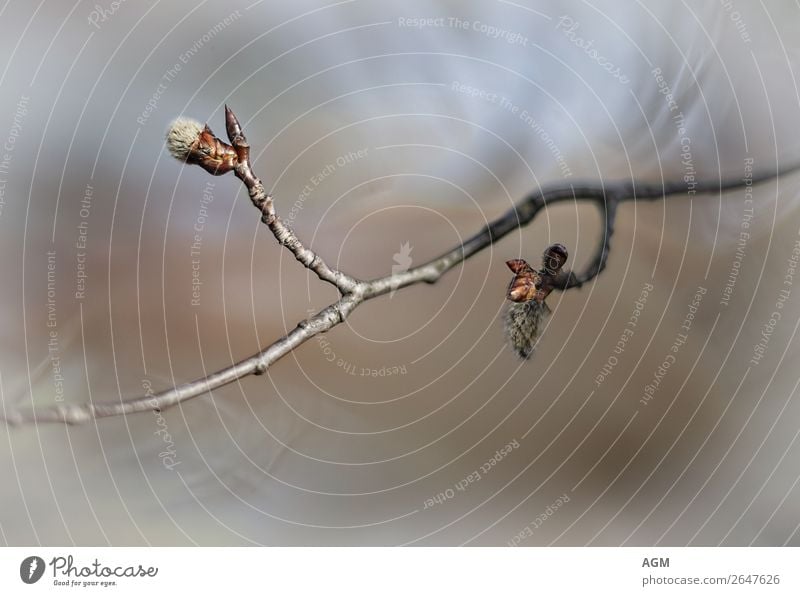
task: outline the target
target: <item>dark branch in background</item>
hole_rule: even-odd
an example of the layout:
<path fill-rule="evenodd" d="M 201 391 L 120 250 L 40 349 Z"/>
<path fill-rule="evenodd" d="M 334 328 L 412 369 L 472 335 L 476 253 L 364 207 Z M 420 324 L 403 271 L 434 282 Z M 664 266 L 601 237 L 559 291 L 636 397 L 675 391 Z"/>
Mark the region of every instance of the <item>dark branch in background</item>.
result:
<path fill-rule="evenodd" d="M 252 203 L 261 213 L 261 218 L 281 245 L 287 248 L 303 266 L 312 271 L 322 280 L 336 286 L 341 296 L 337 301 L 300 323 L 286 335 L 255 355 L 203 378 L 151 395 L 121 401 L 59 405 L 7 413 L 5 419 L 9 425 L 37 422 L 77 424 L 100 418 L 168 408 L 248 376 L 263 374 L 271 365 L 309 339 L 338 325 L 362 302 L 419 282 L 434 283 L 449 270 L 510 233 L 530 223 L 542 209 L 560 202 L 592 201 L 600 208 L 604 223 L 604 233 L 595 254 L 582 273 L 563 272 L 554 287 L 561 290 L 579 287 L 595 278 L 606 266 L 618 203 L 638 199 L 661 199 L 668 195 L 687 194 L 686 184 L 656 185 L 627 182 L 607 185 L 562 185 L 534 191 L 511 209 L 455 248 L 424 264 L 406 271 L 367 281 L 357 279 L 329 266 L 318 254 L 303 245 L 294 233 L 276 214 L 272 198 L 252 170 L 249 145 L 236 117 L 226 105 L 226 126 L 230 145 L 215 137 L 210 129 L 192 121 L 179 119 L 173 125 L 167 137 L 168 147 L 173 155 L 186 162 L 199 165 L 215 176 L 233 171 L 246 187 Z M 718 193 L 744 186 L 743 180 L 697 184 L 695 193 Z M 751 179 L 755 184 L 798 169 L 796 165 L 790 169 Z"/>

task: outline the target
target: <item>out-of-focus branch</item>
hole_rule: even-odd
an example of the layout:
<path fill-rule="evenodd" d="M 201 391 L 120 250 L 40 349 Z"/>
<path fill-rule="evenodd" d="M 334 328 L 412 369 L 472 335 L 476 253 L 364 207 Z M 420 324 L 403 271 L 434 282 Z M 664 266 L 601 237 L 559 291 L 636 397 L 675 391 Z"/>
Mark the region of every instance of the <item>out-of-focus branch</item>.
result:
<path fill-rule="evenodd" d="M 687 185 L 654 185 L 633 183 L 577 185 L 567 184 L 534 191 L 512 208 L 461 244 L 424 264 L 396 274 L 370 280 L 360 280 L 330 266 L 314 251 L 306 247 L 276 213 L 273 200 L 253 171 L 250 161 L 250 147 L 235 115 L 226 105 L 226 127 L 230 145 L 218 139 L 209 128 L 187 120 L 177 120 L 168 134 L 168 147 L 174 156 L 188 163 L 199 165 L 215 176 L 232 171 L 243 182 L 254 205 L 279 243 L 290 251 L 298 261 L 324 281 L 333 284 L 341 294 L 339 300 L 299 323 L 293 330 L 253 356 L 203 378 L 151 395 L 121 401 L 48 406 L 26 411 L 6 412 L 4 418 L 9 425 L 29 423 L 84 423 L 95 419 L 153 410 L 163 410 L 185 401 L 205 394 L 249 375 L 262 375 L 274 363 L 309 339 L 338 325 L 362 302 L 414 284 L 436 282 L 448 271 L 480 251 L 531 222 L 542 209 L 561 202 L 590 201 L 597 205 L 603 217 L 604 232 L 595 253 L 582 273 L 564 272 L 554 285 L 555 289 L 564 290 L 581 286 L 595 278 L 606 267 L 618 204 L 625 201 L 661 199 L 668 195 L 687 194 Z M 718 193 L 744 186 L 741 180 L 694 185 L 693 193 Z M 755 178 L 753 184 L 799 169 L 796 165 L 786 170 Z"/>

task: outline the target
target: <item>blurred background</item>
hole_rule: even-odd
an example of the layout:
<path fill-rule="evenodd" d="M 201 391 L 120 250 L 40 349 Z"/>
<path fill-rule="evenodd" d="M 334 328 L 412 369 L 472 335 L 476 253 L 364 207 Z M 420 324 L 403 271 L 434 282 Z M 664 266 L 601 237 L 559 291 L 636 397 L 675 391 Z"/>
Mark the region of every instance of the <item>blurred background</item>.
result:
<path fill-rule="evenodd" d="M 259 351 L 337 296 L 276 244 L 234 176 L 216 178 L 169 158 L 162 141 L 172 118 L 195 117 L 222 134 L 224 103 L 237 111 L 252 146 L 256 171 L 274 194 L 278 212 L 307 244 L 350 274 L 367 279 L 419 264 L 452 247 L 539 185 L 628 180 L 685 182 L 687 192 L 664 201 L 627 203 L 621 206 L 608 267 L 591 285 L 549 298 L 553 313 L 532 361 L 522 363 L 504 344 L 502 325 L 508 259 L 523 258 L 537 265 L 543 248 L 555 240 L 569 247 L 571 268 L 585 264 L 600 237 L 600 218 L 592 205 L 562 203 L 447 274 L 438 284 L 411 287 L 361 305 L 344 325 L 309 341 L 269 370 L 164 412 L 103 420 L 83 426 L 0 426 L 0 541 L 14 545 L 800 545 L 800 467 L 798 373 L 800 175 L 721 194 L 691 196 L 694 181 L 750 178 L 800 161 L 795 125 L 800 115 L 797 81 L 800 13 L 792 2 L 477 2 L 436 1 L 26 2 L 11 0 L 0 8 L 0 247 L 2 251 L 0 389 L 3 412 L 68 403 L 127 399 L 197 378 Z"/>

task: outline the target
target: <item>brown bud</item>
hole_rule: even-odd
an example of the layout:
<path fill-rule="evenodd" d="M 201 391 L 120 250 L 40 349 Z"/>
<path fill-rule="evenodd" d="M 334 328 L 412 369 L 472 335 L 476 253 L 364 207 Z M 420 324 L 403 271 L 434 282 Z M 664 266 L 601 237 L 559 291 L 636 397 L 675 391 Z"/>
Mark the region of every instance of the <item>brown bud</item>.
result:
<path fill-rule="evenodd" d="M 213 175 L 221 175 L 233 170 L 237 163 L 237 155 L 233 147 L 216 137 L 213 132 L 207 125 L 203 127 L 197 122 L 189 119 L 179 118 L 173 122 L 167 134 L 167 148 L 175 158 L 188 163 L 198 165 Z"/>
<path fill-rule="evenodd" d="M 527 262 L 521 259 L 515 259 L 506 262 L 507 265 L 515 275 L 510 284 L 507 291 L 507 299 L 513 302 L 525 302 L 535 298 L 541 283 L 541 278 L 539 274 L 529 266 Z"/>
<path fill-rule="evenodd" d="M 555 243 L 551 245 L 544 251 L 542 260 L 543 266 L 543 272 L 554 277 L 558 274 L 568 258 L 568 253 L 566 247 L 559 243 Z"/>
<path fill-rule="evenodd" d="M 505 263 L 514 274 L 507 291 L 507 298 L 513 303 L 507 308 L 505 316 L 505 330 L 509 346 L 521 357 L 527 359 L 532 355 L 550 310 L 545 300 L 556 286 L 558 277 L 568 257 L 567 249 L 562 245 L 557 243 L 549 246 L 543 253 L 543 268 L 537 272 L 525 260 L 519 259 L 510 260 Z"/>

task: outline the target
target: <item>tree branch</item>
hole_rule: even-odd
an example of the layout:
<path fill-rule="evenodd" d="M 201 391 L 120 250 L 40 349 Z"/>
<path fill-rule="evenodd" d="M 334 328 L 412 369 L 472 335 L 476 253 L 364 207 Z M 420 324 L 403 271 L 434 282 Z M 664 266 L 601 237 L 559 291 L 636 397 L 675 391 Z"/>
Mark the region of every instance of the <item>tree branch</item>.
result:
<path fill-rule="evenodd" d="M 600 208 L 604 224 L 604 232 L 595 254 L 582 273 L 564 272 L 554 287 L 563 290 L 579 287 L 595 278 L 606 267 L 618 204 L 630 200 L 657 200 L 669 195 L 704 193 L 719 193 L 744 186 L 743 180 L 697 184 L 690 190 L 683 184 L 657 185 L 626 182 L 613 184 L 561 185 L 534 191 L 512 208 L 461 244 L 424 264 L 389 276 L 363 281 L 331 267 L 316 253 L 303 245 L 294 233 L 276 214 L 272 198 L 252 170 L 249 153 L 250 147 L 235 115 L 226 105 L 226 127 L 230 145 L 215 137 L 209 128 L 186 120 L 176 121 L 167 138 L 170 152 L 183 161 L 199 165 L 215 176 L 233 171 L 246 187 L 251 200 L 278 242 L 289 250 L 301 264 L 340 291 L 341 298 L 311 317 L 300 322 L 293 330 L 253 356 L 205 377 L 155 394 L 121 401 L 47 406 L 26 411 L 14 411 L 1 415 L 9 425 L 32 423 L 57 423 L 80 424 L 96 419 L 153 410 L 160 411 L 212 391 L 247 376 L 264 374 L 272 364 L 311 338 L 338 325 L 362 302 L 414 284 L 436 282 L 449 270 L 514 231 L 530 223 L 542 209 L 560 202 L 592 201 Z M 751 179 L 754 184 L 797 170 L 800 166 L 794 166 L 785 170 Z"/>

